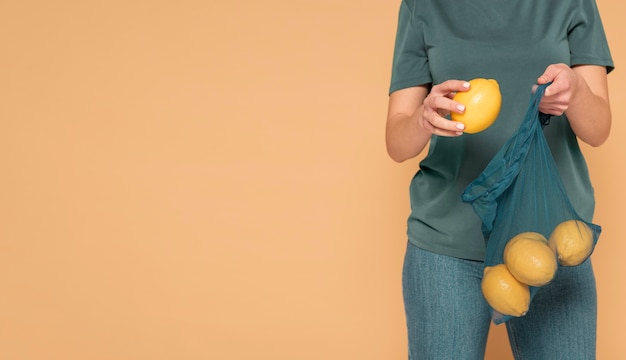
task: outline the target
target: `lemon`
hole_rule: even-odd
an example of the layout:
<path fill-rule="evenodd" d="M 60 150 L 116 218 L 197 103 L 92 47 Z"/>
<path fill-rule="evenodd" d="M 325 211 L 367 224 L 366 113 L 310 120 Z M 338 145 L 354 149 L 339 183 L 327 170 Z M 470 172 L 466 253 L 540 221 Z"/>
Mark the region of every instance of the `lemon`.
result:
<path fill-rule="evenodd" d="M 452 99 L 466 106 L 463 114 L 451 113 L 451 119 L 463 123 L 465 126 L 464 132 L 472 134 L 480 132 L 486 129 L 494 123 L 500 111 L 502 99 L 498 82 L 494 79 L 477 78 L 469 81 L 470 85 L 470 89 L 466 91 L 457 92 Z"/>
<path fill-rule="evenodd" d="M 483 278 L 481 284 L 481 289 L 486 300 L 491 307 L 498 312 L 504 315 L 509 315 L 518 317 L 525 315 L 528 310 L 530 303 L 530 291 L 528 285 L 522 283 L 515 278 L 510 272 L 505 264 L 499 264 L 494 266 L 485 268 Z"/>
<path fill-rule="evenodd" d="M 593 233 L 590 227 L 584 222 L 577 220 L 567 220 L 556 226 L 549 238 L 549 245 L 556 253 L 560 264 L 564 266 L 575 266 L 581 264 L 590 256 L 593 249 L 594 242 Z"/>
<path fill-rule="evenodd" d="M 548 241 L 542 234 L 535 232 L 525 232 L 517 235 L 510 239 L 505 246 L 503 258 L 504 262 L 511 273 L 515 278 L 521 282 L 531 286 L 542 286 L 550 282 L 555 276 L 558 266 L 556 257 L 554 251 L 549 247 Z"/>

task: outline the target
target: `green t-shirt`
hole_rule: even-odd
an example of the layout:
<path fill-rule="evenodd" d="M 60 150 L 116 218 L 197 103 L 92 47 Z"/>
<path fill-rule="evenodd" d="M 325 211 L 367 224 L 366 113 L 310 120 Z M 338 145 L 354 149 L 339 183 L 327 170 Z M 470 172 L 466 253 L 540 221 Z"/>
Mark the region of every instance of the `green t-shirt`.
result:
<path fill-rule="evenodd" d="M 431 137 L 428 153 L 410 184 L 411 213 L 408 220 L 408 238 L 413 244 L 427 250 L 455 257 L 478 260 L 484 260 L 485 245 L 481 230 L 481 222 L 470 205 L 462 202 L 461 195 L 467 185 L 480 174 L 490 160 L 511 135 L 517 130 L 525 114 L 533 85 L 549 64 L 564 63 L 569 65 L 590 64 L 606 66 L 608 71 L 613 70 L 613 63 L 595 0 L 563 0 L 559 1 L 531 0 L 504 1 L 500 0 L 403 0 L 400 8 L 393 63 L 390 92 L 409 87 L 427 84 L 437 84 L 449 79 L 469 80 L 477 77 L 493 78 L 498 81 L 502 95 L 502 107 L 499 117 L 491 127 L 479 134 L 465 134 L 459 137 Z M 565 116 L 552 118 L 550 125 L 545 128 L 545 133 L 571 201 L 580 216 L 591 222 L 595 206 L 593 190 L 586 163 L 574 134 Z"/>

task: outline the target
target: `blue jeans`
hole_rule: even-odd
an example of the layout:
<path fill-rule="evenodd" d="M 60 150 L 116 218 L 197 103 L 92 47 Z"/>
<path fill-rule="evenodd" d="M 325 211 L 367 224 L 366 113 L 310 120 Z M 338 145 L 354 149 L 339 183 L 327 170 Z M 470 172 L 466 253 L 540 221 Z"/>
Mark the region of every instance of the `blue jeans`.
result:
<path fill-rule="evenodd" d="M 465 360 L 483 360 L 491 318 L 490 309 L 482 294 L 480 285 L 484 263 L 441 255 L 420 249 L 408 243 L 403 269 L 403 292 L 408 332 L 409 360 Z M 516 360 L 594 360 L 596 350 L 596 325 L 597 309 L 595 280 L 590 259 L 577 267 L 560 267 L 554 280 L 541 288 L 533 299 L 528 313 L 522 317 L 509 320 L 506 325 L 513 354 Z"/>

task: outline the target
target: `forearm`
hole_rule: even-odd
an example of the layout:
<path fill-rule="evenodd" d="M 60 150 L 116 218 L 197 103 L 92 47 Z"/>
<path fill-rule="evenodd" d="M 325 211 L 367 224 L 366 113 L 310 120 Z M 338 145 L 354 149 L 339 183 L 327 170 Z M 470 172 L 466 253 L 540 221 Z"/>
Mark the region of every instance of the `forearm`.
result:
<path fill-rule="evenodd" d="M 575 134 L 584 142 L 592 146 L 599 146 L 603 144 L 609 136 L 611 125 L 611 111 L 609 102 L 603 97 L 593 93 L 588 85 L 582 77 L 579 77 L 579 81 L 578 88 L 572 99 L 568 108 L 565 113 Z"/>
<path fill-rule="evenodd" d="M 413 114 L 409 115 L 402 113 L 395 115 L 388 119 L 386 130 L 386 141 L 387 151 L 389 155 L 394 161 L 401 162 L 412 158 L 420 154 L 429 142 L 432 133 L 420 126 L 421 122 L 419 118 L 422 111 L 422 106 Z"/>
<path fill-rule="evenodd" d="M 389 156 L 397 162 L 402 162 L 418 155 L 424 150 L 432 135 L 443 136 L 459 136 L 463 134 L 464 125 L 460 122 L 452 121 L 443 116 L 452 112 L 461 113 L 465 110 L 463 105 L 452 100 L 452 94 L 461 91 L 467 91 L 470 86 L 469 82 L 458 80 L 448 80 L 431 88 L 427 86 L 418 86 L 395 91 L 390 95 L 386 129 L 386 143 Z"/>
<path fill-rule="evenodd" d="M 608 137 L 611 126 L 611 114 L 607 80 L 607 67 L 594 65 L 581 65 L 571 68 L 564 64 L 552 64 L 546 68 L 545 72 L 538 79 L 538 84 L 553 83 L 547 87 L 539 109 L 545 113 L 555 115 L 566 114 L 572 129 L 578 138 L 592 146 L 600 146 Z"/>

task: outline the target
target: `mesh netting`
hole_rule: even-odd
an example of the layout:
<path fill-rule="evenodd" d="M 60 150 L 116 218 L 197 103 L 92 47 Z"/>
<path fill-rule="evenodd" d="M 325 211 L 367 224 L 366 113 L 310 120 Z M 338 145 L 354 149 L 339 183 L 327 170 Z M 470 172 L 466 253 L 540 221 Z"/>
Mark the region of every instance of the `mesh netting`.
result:
<path fill-rule="evenodd" d="M 519 129 L 504 145 L 487 166 L 478 178 L 468 185 L 462 196 L 463 201 L 471 204 L 483 223 L 482 228 L 486 241 L 486 251 L 485 266 L 491 266 L 503 263 L 503 252 L 507 242 L 514 236 L 523 232 L 538 232 L 548 238 L 558 224 L 567 220 L 579 220 L 584 222 L 593 230 L 594 246 L 601 232 L 600 226 L 584 221 L 576 212 L 571 204 L 559 174 L 558 170 L 543 132 L 543 127 L 549 125 L 550 116 L 538 111 L 539 103 L 548 84 L 538 87 L 532 96 L 524 119 Z M 506 321 L 513 317 L 492 311 L 492 319 L 497 325 Z M 530 311 L 532 311 L 532 299 L 541 287 L 530 287 L 531 299 Z"/>

